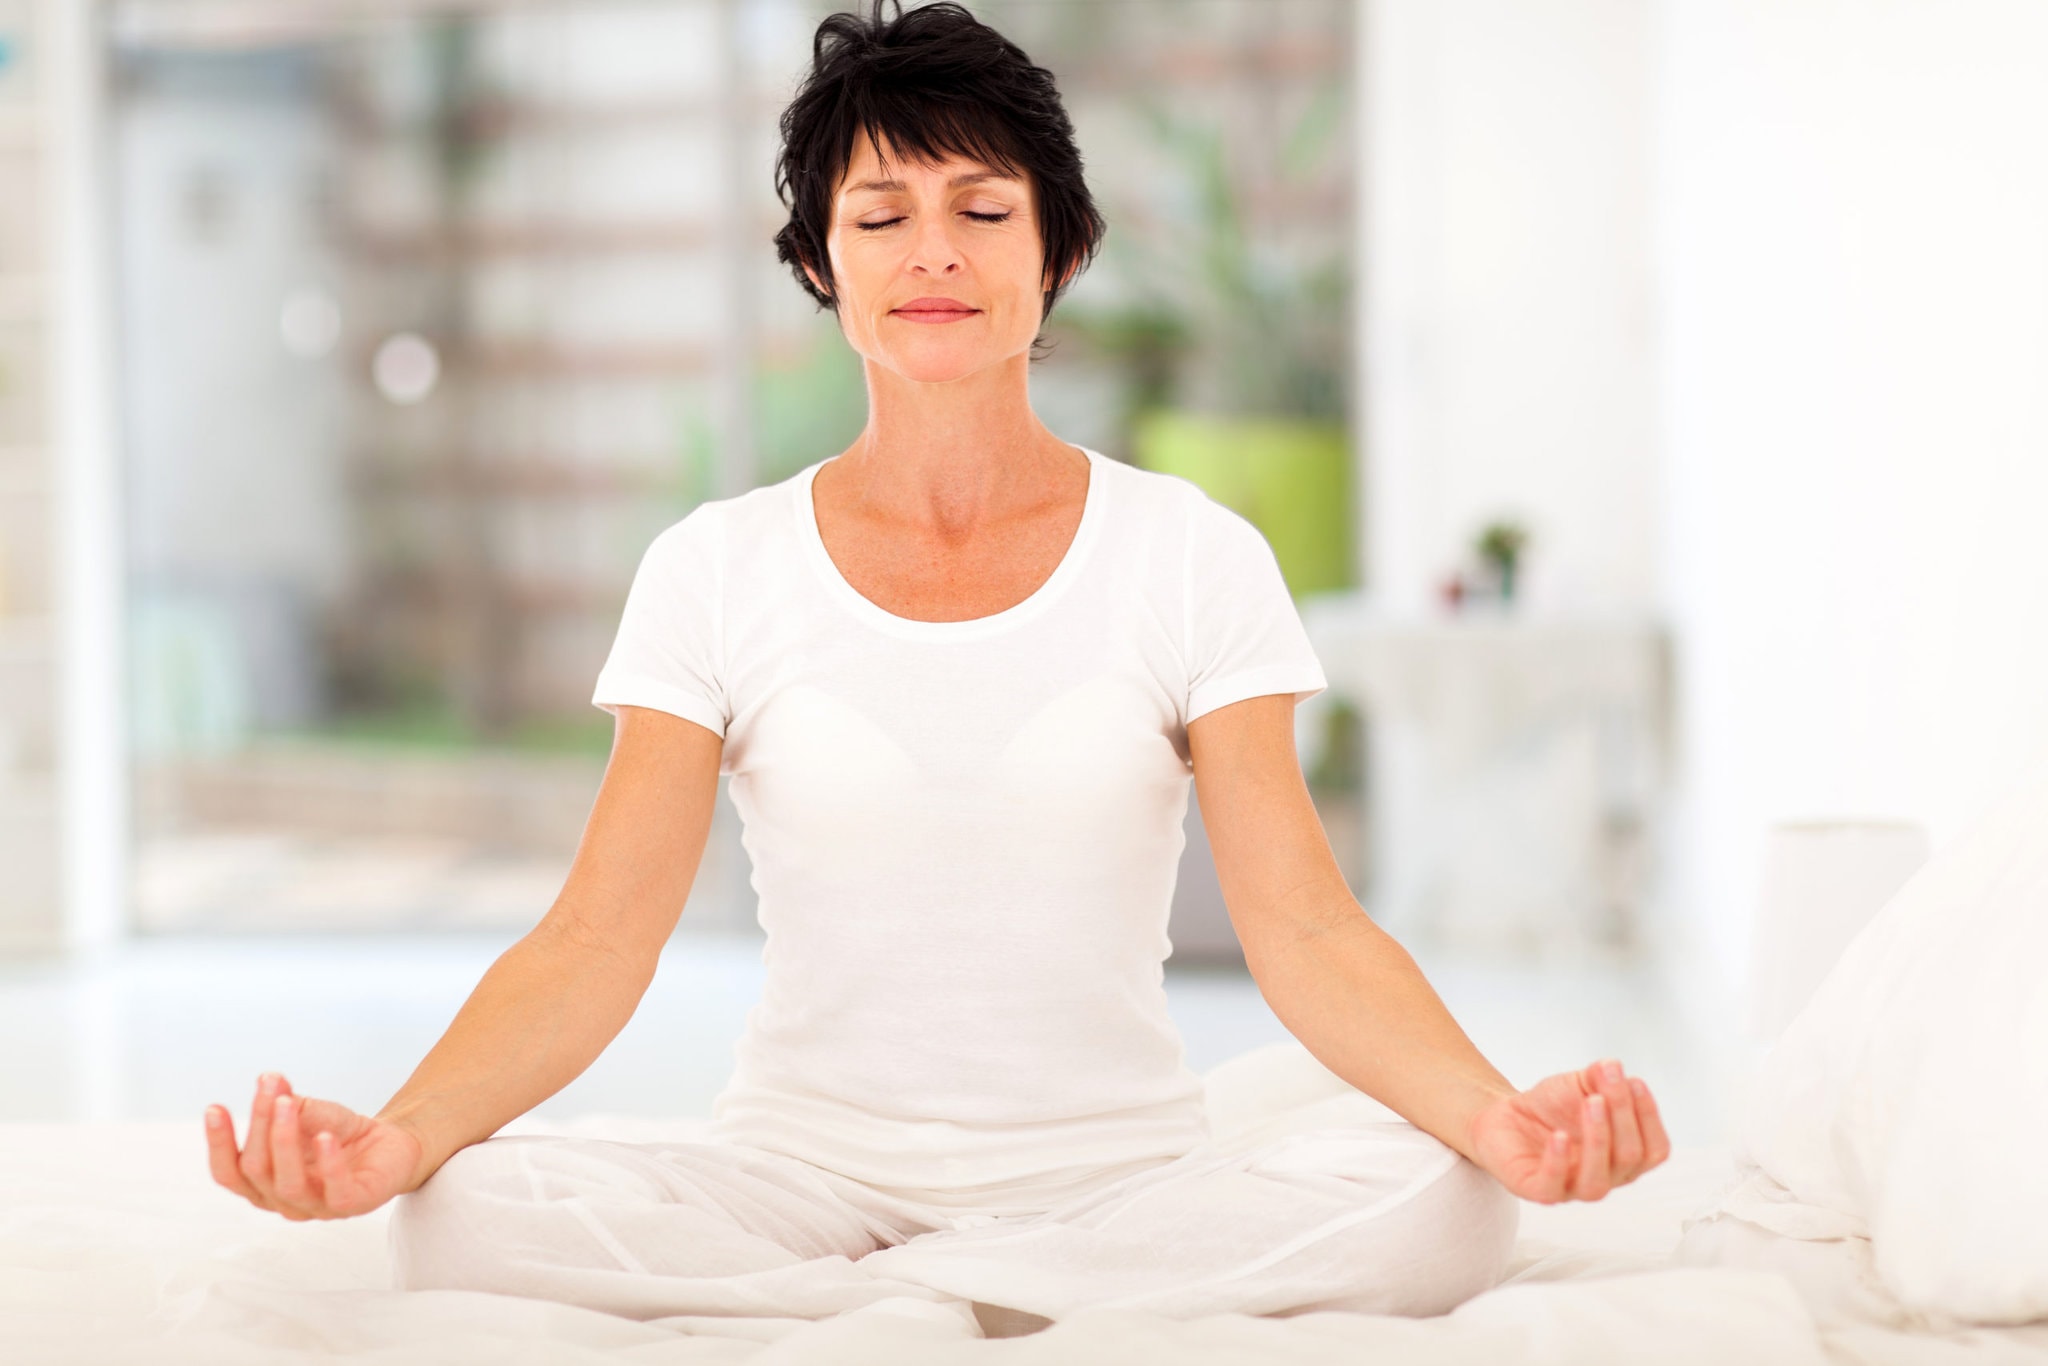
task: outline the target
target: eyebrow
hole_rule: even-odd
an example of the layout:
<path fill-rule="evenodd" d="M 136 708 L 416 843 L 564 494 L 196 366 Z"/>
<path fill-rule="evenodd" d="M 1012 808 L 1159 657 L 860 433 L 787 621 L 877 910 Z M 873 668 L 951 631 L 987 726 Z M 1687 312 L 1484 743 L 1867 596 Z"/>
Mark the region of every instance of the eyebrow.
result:
<path fill-rule="evenodd" d="M 964 172 L 948 180 L 949 189 L 990 180 L 1013 180 L 1017 178 L 992 171 Z M 868 180 L 846 187 L 845 192 L 874 191 L 892 192 L 905 190 L 907 186 L 901 180 Z"/>

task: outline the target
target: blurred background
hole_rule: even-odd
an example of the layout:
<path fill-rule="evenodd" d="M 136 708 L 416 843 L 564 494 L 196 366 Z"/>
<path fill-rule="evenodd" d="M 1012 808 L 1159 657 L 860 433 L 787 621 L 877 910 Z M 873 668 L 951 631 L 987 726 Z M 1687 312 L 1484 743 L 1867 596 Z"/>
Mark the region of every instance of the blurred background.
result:
<path fill-rule="evenodd" d="M 1366 910 L 1409 945 L 1479 1045 L 1519 1084 L 1611 1055 L 1650 1078 L 1681 1141 L 1722 1141 L 1730 1093 L 1791 988 L 1760 968 L 1806 830 L 1899 831 L 1915 862 L 1981 813 L 2048 744 L 2048 578 L 2034 554 L 2048 463 L 2048 9 L 2019 0 L 985 0 L 971 7 L 1058 75 L 1110 236 L 1052 317 L 1032 399 L 1053 430 L 1120 460 L 1189 477 L 1257 523 L 1274 547 L 1333 686 L 1298 712 L 1298 747 L 1334 850 Z M 0 0 L 0 858 L 0 1120 L 185 1117 L 280 1068 L 302 1089 L 372 1110 L 403 1080 L 487 964 L 558 894 L 605 764 L 612 722 L 588 697 L 646 543 L 699 502 L 780 480 L 845 448 L 865 419 L 859 361 L 774 256 L 776 126 L 830 0 Z M 618 1044 L 544 1111 L 705 1114 L 760 978 L 760 943 L 735 816 L 727 802 L 656 986 Z M 1191 807 L 1167 985 L 1197 1068 L 1285 1036 L 1244 971 Z"/>

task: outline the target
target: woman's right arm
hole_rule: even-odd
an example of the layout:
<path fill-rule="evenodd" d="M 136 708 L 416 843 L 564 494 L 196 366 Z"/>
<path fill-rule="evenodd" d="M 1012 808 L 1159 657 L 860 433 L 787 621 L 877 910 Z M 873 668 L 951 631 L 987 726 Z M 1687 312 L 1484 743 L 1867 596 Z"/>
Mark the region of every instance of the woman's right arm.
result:
<path fill-rule="evenodd" d="M 722 740 L 700 725 L 657 710 L 620 705 L 610 760 L 563 890 L 539 924 L 497 958 L 413 1075 L 373 1119 L 330 1102 L 296 1097 L 279 1076 L 260 1081 L 245 1145 L 237 1152 L 229 1116 L 221 1106 L 208 1111 L 208 1137 L 215 1180 L 260 1205 L 300 1219 L 359 1214 L 423 1183 L 453 1152 L 483 1139 L 553 1095 L 586 1069 L 626 1024 L 652 980 L 662 947 L 677 922 L 705 847 L 715 802 Z"/>

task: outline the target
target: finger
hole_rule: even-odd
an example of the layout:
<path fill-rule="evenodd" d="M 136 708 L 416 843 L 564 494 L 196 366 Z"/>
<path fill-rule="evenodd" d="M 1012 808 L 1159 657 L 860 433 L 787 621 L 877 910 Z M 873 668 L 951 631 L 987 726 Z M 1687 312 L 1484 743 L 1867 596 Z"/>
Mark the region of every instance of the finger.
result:
<path fill-rule="evenodd" d="M 1545 1204 L 1553 1204 L 1566 1200 L 1570 1170 L 1570 1135 L 1565 1129 L 1552 1130 L 1548 1138 L 1535 1180 L 1535 1189 L 1530 1198 Z"/>
<path fill-rule="evenodd" d="M 1611 1151 L 1611 1129 L 1604 1096 L 1597 1092 L 1584 1098 L 1581 1105 L 1582 1142 L 1579 1165 L 1575 1177 L 1573 1194 L 1575 1198 L 1591 1201 L 1601 1199 L 1609 1190 L 1609 1159 Z"/>
<path fill-rule="evenodd" d="M 240 1166 L 246 1180 L 274 1206 L 270 1138 L 273 1104 L 281 1078 L 275 1073 L 264 1073 L 258 1080 L 252 1107 L 247 1138 L 240 1155 Z"/>
<path fill-rule="evenodd" d="M 257 1190 L 250 1184 L 240 1168 L 233 1130 L 231 1113 L 223 1106 L 209 1106 L 205 1116 L 210 1172 L 217 1183 L 261 1208 L 269 1208 Z"/>
<path fill-rule="evenodd" d="M 1645 1146 L 1634 1096 L 1619 1062 L 1610 1062 L 1604 1065 L 1601 1093 L 1605 1098 L 1613 1133 L 1613 1147 L 1610 1163 L 1612 1185 L 1621 1185 L 1633 1180 L 1644 1167 Z"/>
<path fill-rule="evenodd" d="M 329 1210 L 339 1214 L 353 1213 L 350 1205 L 354 1197 L 350 1180 L 345 1170 L 338 1141 L 331 1132 L 323 1131 L 315 1136 L 316 1161 L 321 1181 L 324 1202 Z"/>
<path fill-rule="evenodd" d="M 1657 1166 L 1669 1157 L 1671 1146 L 1656 1103 L 1646 1082 L 1640 1078 L 1633 1078 L 1631 1082 L 1644 1135 L 1645 1151 L 1645 1168 Z"/>
<path fill-rule="evenodd" d="M 281 1202 L 300 1212 L 313 1213 L 320 1201 L 309 1189 L 298 1118 L 298 1097 L 280 1094 L 275 1100 L 271 1139 L 274 1188 Z"/>

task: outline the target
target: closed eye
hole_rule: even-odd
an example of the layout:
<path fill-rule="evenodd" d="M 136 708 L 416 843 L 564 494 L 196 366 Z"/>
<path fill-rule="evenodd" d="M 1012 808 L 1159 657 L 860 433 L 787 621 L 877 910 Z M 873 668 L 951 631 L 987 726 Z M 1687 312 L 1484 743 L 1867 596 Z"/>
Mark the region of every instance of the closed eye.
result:
<path fill-rule="evenodd" d="M 1009 211 L 993 214 L 977 213 L 968 210 L 964 215 L 979 222 L 998 223 L 1006 220 L 1012 215 Z M 892 219 L 869 222 L 858 222 L 854 225 L 865 232 L 888 227 L 905 220 L 900 216 Z"/>

